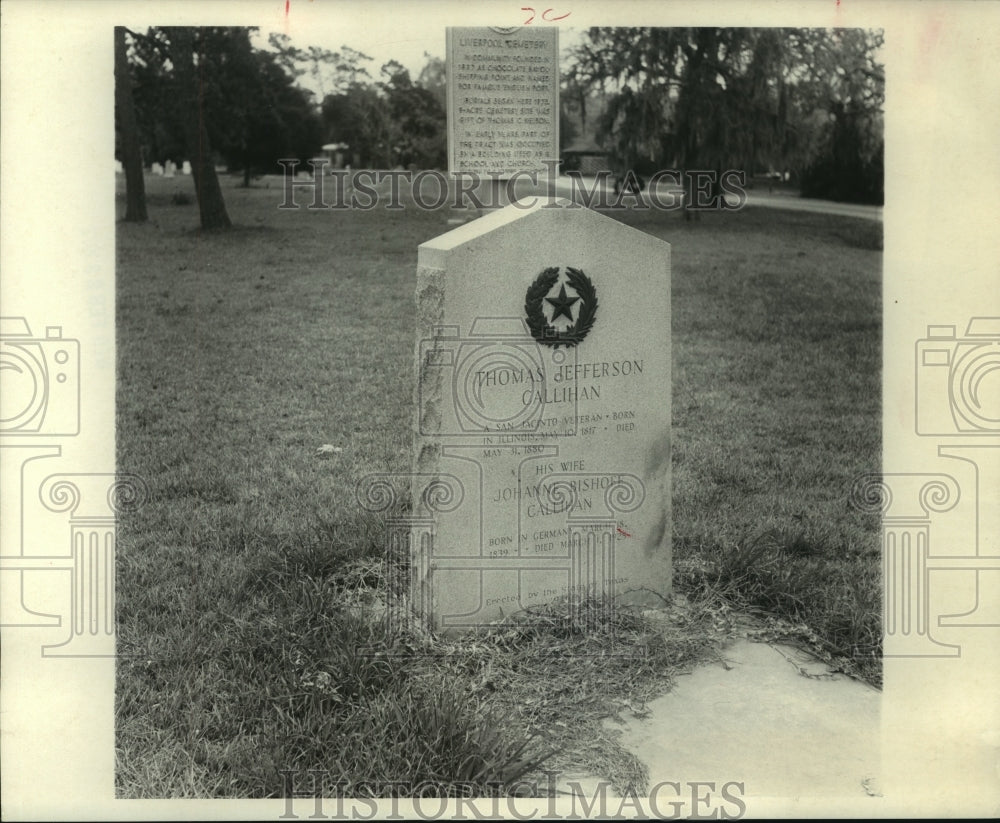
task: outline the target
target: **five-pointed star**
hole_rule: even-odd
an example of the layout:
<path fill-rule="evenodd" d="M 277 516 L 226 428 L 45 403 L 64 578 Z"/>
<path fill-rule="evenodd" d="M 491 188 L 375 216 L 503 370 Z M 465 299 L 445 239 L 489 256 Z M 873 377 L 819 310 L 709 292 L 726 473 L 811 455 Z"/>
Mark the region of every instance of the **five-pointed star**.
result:
<path fill-rule="evenodd" d="M 568 297 L 566 290 L 565 284 L 562 284 L 560 292 L 558 296 L 554 298 L 545 297 L 545 300 L 551 304 L 553 308 L 552 323 L 561 316 L 565 316 L 572 324 L 573 320 L 571 309 L 572 305 L 580 299 L 579 297 Z"/>

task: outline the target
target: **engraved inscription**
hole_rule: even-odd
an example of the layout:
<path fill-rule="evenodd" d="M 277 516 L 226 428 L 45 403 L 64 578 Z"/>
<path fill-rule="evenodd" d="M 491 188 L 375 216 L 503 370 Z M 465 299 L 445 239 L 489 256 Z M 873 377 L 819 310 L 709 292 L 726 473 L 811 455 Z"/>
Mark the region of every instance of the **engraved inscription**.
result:
<path fill-rule="evenodd" d="M 557 111 L 558 73 L 556 29 L 516 30 L 504 35 L 488 29 L 453 28 L 448 31 L 449 111 L 449 165 L 451 171 L 508 177 L 521 171 L 542 169 L 544 160 L 558 158 Z"/>

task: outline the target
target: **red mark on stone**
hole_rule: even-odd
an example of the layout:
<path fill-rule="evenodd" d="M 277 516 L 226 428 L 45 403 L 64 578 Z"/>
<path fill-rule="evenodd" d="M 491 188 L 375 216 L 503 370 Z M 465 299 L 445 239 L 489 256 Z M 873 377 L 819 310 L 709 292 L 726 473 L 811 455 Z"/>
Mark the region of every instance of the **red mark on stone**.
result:
<path fill-rule="evenodd" d="M 631 537 L 631 534 L 630 534 L 619 527 L 616 527 L 617 532 L 623 536 L 626 537 Z"/>
<path fill-rule="evenodd" d="M 285 13 L 286 17 L 288 16 L 290 9 L 290 0 L 286 0 L 285 5 Z M 839 4 L 839 0 L 838 0 L 838 4 Z"/>

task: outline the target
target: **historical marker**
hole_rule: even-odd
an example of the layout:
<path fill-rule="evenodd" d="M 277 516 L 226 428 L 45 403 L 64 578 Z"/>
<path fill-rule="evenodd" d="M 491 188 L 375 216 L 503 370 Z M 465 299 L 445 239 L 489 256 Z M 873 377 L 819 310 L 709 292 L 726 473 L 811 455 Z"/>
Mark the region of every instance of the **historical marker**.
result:
<path fill-rule="evenodd" d="M 418 256 L 415 441 L 410 518 L 414 607 L 440 629 L 462 629 L 562 597 L 577 602 L 658 604 L 671 587 L 670 438 L 671 411 L 670 248 L 664 241 L 566 201 L 541 200 L 533 207 L 513 204 L 421 245 Z"/>
<path fill-rule="evenodd" d="M 559 84 L 558 29 L 554 27 L 519 27 L 512 29 L 490 28 L 447 28 L 447 61 L 449 170 L 454 173 L 472 173 L 506 179 L 522 171 L 544 171 L 543 161 L 558 159 L 558 88 Z"/>

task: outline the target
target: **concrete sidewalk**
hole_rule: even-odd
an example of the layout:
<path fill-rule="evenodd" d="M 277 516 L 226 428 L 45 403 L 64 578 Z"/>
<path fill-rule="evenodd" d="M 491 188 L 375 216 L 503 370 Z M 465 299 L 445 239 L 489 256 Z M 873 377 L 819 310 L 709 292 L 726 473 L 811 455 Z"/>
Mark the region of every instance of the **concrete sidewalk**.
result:
<path fill-rule="evenodd" d="M 723 652 L 723 664 L 706 664 L 679 678 L 673 691 L 648 704 L 649 716 L 625 718 L 621 742 L 649 767 L 651 785 L 661 781 L 738 781 L 746 785 L 745 796 L 798 797 L 865 797 L 875 791 L 880 770 L 880 691 L 838 674 L 830 674 L 825 666 L 788 647 L 740 640 Z"/>
<path fill-rule="evenodd" d="M 729 812 L 723 816 L 739 816 L 741 802 L 748 818 L 791 813 L 836 815 L 848 809 L 875 817 L 884 814 L 885 801 L 880 799 L 881 743 L 880 713 L 881 691 L 831 671 L 823 664 L 787 646 L 739 640 L 722 651 L 723 663 L 705 664 L 678 678 L 673 689 L 632 716 L 623 713 L 621 723 L 606 719 L 605 727 L 620 734 L 619 742 L 649 769 L 649 793 L 657 796 L 661 814 L 672 798 L 684 802 L 683 815 Z M 591 801 L 599 791 L 616 798 L 598 777 L 580 775 L 563 782 L 561 791 Z M 695 794 L 706 804 L 696 809 Z M 611 811 L 619 806 L 609 801 Z"/>

